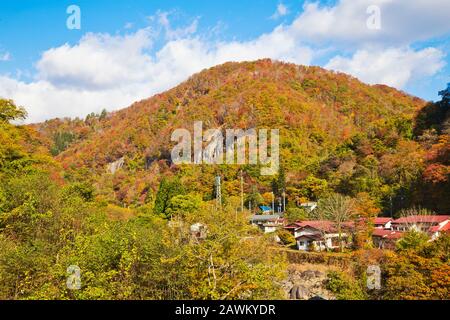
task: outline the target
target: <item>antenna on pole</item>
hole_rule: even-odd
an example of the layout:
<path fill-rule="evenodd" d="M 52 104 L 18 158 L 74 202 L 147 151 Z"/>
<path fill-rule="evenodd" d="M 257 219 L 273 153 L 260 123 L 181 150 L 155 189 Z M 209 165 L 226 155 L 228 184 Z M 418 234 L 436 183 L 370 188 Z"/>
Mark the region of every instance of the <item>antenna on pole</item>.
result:
<path fill-rule="evenodd" d="M 222 205 L 222 201 L 221 186 L 221 178 L 220 176 L 216 176 L 215 180 L 216 192 L 216 200 L 219 207 L 223 206 Z"/>

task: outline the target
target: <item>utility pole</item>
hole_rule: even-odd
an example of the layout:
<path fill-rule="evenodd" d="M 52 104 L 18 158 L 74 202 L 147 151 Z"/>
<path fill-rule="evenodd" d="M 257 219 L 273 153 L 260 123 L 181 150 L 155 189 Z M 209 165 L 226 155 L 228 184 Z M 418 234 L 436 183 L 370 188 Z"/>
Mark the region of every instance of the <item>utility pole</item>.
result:
<path fill-rule="evenodd" d="M 390 217 L 393 218 L 393 207 L 392 196 L 391 194 L 389 198 L 390 204 Z"/>
<path fill-rule="evenodd" d="M 216 176 L 215 180 L 216 190 L 216 200 L 219 207 L 223 206 L 222 205 L 221 185 L 221 178 L 220 176 Z"/>
<path fill-rule="evenodd" d="M 243 187 L 244 183 L 242 169 L 241 171 L 240 181 L 241 193 L 241 212 L 245 211 L 244 210 L 244 194 Z"/>
<path fill-rule="evenodd" d="M 274 208 L 275 197 L 273 191 L 272 194 L 272 214 L 274 214 L 275 213 Z"/>
<path fill-rule="evenodd" d="M 286 210 L 286 193 L 284 189 L 282 194 L 283 198 L 283 214 Z"/>

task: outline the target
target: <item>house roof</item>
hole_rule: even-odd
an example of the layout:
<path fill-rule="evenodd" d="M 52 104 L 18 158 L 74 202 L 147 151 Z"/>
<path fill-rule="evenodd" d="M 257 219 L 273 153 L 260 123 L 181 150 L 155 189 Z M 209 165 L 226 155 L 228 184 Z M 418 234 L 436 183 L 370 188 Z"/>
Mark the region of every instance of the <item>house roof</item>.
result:
<path fill-rule="evenodd" d="M 441 223 L 447 220 L 450 220 L 450 216 L 448 215 L 412 215 L 414 216 L 409 216 L 400 218 L 393 221 L 394 224 L 415 223 Z"/>
<path fill-rule="evenodd" d="M 322 232 L 334 233 L 338 232 L 334 222 L 326 220 L 310 220 L 308 221 L 302 221 L 293 223 L 286 226 L 285 225 L 285 229 L 292 229 L 296 230 L 309 227 L 318 230 Z M 346 222 L 342 223 L 342 228 L 345 229 L 350 229 L 354 226 L 354 222 L 348 221 L 350 222 Z"/>
<path fill-rule="evenodd" d="M 372 236 L 377 237 L 379 237 L 387 239 L 398 239 L 402 237 L 403 236 L 403 232 L 389 230 L 379 229 L 374 229 L 372 235 Z"/>
<path fill-rule="evenodd" d="M 323 232 L 336 232 L 336 229 L 334 225 L 331 221 L 321 220 L 315 220 L 311 221 L 303 221 L 299 223 L 298 222 L 299 228 L 306 228 L 308 227 L 316 229 Z"/>
<path fill-rule="evenodd" d="M 300 223 L 299 222 L 296 222 L 289 224 L 284 227 L 286 229 L 297 229 L 302 227 Z"/>
<path fill-rule="evenodd" d="M 450 222 L 448 223 L 447 223 L 443 226 L 439 226 L 439 225 L 431 227 L 429 230 L 431 232 L 450 232 Z"/>
<path fill-rule="evenodd" d="M 321 240 L 324 238 L 319 234 L 314 234 L 312 235 L 303 235 L 296 237 L 296 240 L 301 239 L 306 239 L 314 241 Z"/>
<path fill-rule="evenodd" d="M 253 221 L 259 221 L 263 222 L 270 221 L 276 221 L 280 219 L 280 215 L 276 215 L 277 214 L 273 215 L 254 215 L 250 217 L 250 220 Z"/>
<path fill-rule="evenodd" d="M 450 222 L 448 223 L 442 227 L 440 231 L 444 231 L 448 233 L 450 233 Z"/>
<path fill-rule="evenodd" d="M 385 224 L 393 220 L 392 218 L 386 217 L 376 217 L 374 220 L 374 224 Z"/>

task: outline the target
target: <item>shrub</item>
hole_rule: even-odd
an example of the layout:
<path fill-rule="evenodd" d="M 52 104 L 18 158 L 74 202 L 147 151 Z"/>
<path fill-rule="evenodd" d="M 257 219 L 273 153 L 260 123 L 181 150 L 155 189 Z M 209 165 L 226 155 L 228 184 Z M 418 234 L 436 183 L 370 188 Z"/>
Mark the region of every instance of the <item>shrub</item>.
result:
<path fill-rule="evenodd" d="M 347 275 L 342 272 L 334 271 L 330 271 L 327 276 L 326 288 L 335 294 L 338 300 L 363 300 L 366 298 L 365 294 L 360 285 L 356 280 L 352 279 Z"/>

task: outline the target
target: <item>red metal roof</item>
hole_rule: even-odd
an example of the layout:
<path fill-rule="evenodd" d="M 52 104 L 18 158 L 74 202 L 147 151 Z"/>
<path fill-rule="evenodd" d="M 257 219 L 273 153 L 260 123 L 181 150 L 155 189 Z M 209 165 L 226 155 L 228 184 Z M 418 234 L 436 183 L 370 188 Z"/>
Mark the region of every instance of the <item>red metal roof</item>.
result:
<path fill-rule="evenodd" d="M 448 223 L 441 228 L 440 231 L 450 232 L 450 222 Z"/>
<path fill-rule="evenodd" d="M 388 239 L 398 239 L 402 237 L 403 236 L 403 232 L 389 230 L 379 229 L 374 229 L 372 235 L 376 237 L 380 237 Z"/>
<path fill-rule="evenodd" d="M 308 220 L 310 221 L 306 221 L 296 222 L 285 226 L 285 229 L 295 229 L 295 230 L 307 227 L 313 228 L 323 232 L 337 232 L 337 230 L 334 222 L 333 221 L 323 220 Z M 350 221 L 348 222 L 343 222 L 342 224 L 342 228 L 344 229 L 348 229 L 354 227 L 354 222 Z"/>
<path fill-rule="evenodd" d="M 413 216 L 409 216 L 400 218 L 393 221 L 394 224 L 413 223 L 441 223 L 447 220 L 450 220 L 450 216 L 448 215 L 415 215 Z"/>
<path fill-rule="evenodd" d="M 334 224 L 330 221 L 322 220 L 316 220 L 318 221 L 312 220 L 314 221 L 303 221 L 299 223 L 296 224 L 298 224 L 300 228 L 310 227 L 321 231 L 328 232 L 335 232 Z"/>
<path fill-rule="evenodd" d="M 447 222 L 444 226 L 440 227 L 439 225 L 431 227 L 429 230 L 431 232 L 450 232 L 450 221 L 448 224 Z"/>
<path fill-rule="evenodd" d="M 376 217 L 374 220 L 374 224 L 385 224 L 393 220 L 392 218 L 384 217 Z"/>
<path fill-rule="evenodd" d="M 378 229 L 374 229 L 372 234 L 374 235 L 372 236 L 384 236 L 392 233 L 393 232 L 392 230 Z"/>

